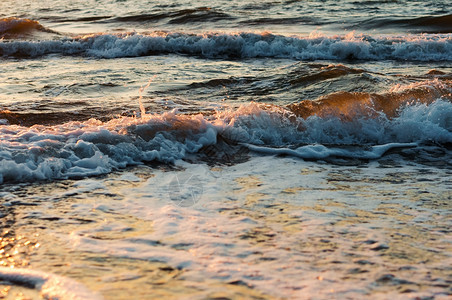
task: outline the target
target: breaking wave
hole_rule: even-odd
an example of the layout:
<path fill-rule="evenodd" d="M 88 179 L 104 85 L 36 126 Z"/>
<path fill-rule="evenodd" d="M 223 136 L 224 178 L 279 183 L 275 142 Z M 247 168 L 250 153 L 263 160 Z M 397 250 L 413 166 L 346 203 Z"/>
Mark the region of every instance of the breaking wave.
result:
<path fill-rule="evenodd" d="M 452 38 L 451 34 L 417 35 L 411 35 L 407 37 L 375 37 L 351 33 L 344 36 L 326 36 L 314 34 L 308 37 L 287 36 L 268 34 L 245 33 L 229 34 L 217 33 L 195 34 L 155 32 L 150 34 L 127 33 L 115 34 L 94 34 L 70 39 L 35 41 L 0 41 L 0 54 L 6 57 L 37 57 L 50 54 L 75 55 L 103 58 L 134 57 L 165 54 L 169 53 L 204 57 L 209 58 L 284 58 L 308 60 L 378 60 L 431 61 L 452 61 Z"/>
<path fill-rule="evenodd" d="M 154 162 L 169 164 L 181 159 L 195 159 L 213 147 L 219 151 L 229 151 L 236 146 L 244 147 L 253 152 L 276 155 L 291 155 L 306 159 L 325 159 L 331 157 L 359 159 L 378 159 L 392 149 L 411 148 L 426 149 L 432 145 L 439 147 L 443 159 L 451 161 L 449 150 L 452 140 L 452 90 L 450 81 L 441 82 L 435 80 L 411 86 L 396 86 L 389 93 L 383 95 L 338 93 L 311 102 L 312 107 L 303 102 L 285 107 L 251 103 L 234 110 L 220 111 L 212 116 L 179 114 L 175 111 L 158 114 L 146 114 L 141 117 L 122 117 L 103 122 L 93 119 L 81 122 L 74 121 L 52 126 L 35 125 L 30 127 L 9 124 L 5 118 L 0 123 L 0 181 L 1 182 L 46 180 L 83 177 L 103 174 L 132 165 Z"/>
<path fill-rule="evenodd" d="M 305 118 L 315 115 L 323 118 L 333 116 L 340 119 L 349 121 L 361 116 L 376 117 L 383 113 L 385 117 L 390 118 L 397 116 L 401 108 L 408 104 L 430 104 L 439 99 L 452 101 L 452 81 L 448 80 L 441 81 L 437 79 L 433 80 L 415 83 L 408 85 L 397 85 L 388 92 L 383 94 L 360 92 L 338 92 L 324 96 L 314 101 L 305 100 L 288 106 L 288 108 L 298 116 Z M 336 75 L 338 70 L 345 72 L 358 72 L 361 70 L 338 68 L 333 70 L 334 74 L 326 73 L 330 76 Z"/>

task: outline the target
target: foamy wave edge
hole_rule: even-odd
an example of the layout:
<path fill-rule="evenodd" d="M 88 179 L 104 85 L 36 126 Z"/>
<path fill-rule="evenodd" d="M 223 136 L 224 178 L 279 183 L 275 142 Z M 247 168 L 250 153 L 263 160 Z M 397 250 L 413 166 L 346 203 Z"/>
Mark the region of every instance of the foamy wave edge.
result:
<path fill-rule="evenodd" d="M 101 296 L 89 291 L 86 287 L 79 283 L 70 279 L 52 274 L 46 273 L 39 271 L 27 269 L 10 268 L 0 267 L 0 280 L 14 284 L 30 286 L 40 291 L 42 296 L 46 299 L 73 300 L 99 300 L 103 299 Z"/>
<path fill-rule="evenodd" d="M 430 104 L 418 104 L 406 106 L 396 118 L 389 119 L 384 116 L 373 118 L 360 117 L 350 121 L 343 121 L 335 117 L 323 118 L 312 116 L 306 119 L 297 118 L 282 108 L 270 108 L 254 103 L 244 105 L 236 110 L 220 113 L 214 117 L 200 115 L 183 115 L 173 111 L 158 115 L 146 115 L 142 118 L 122 117 L 105 123 L 92 119 L 85 122 L 72 122 L 60 125 L 23 127 L 15 125 L 0 125 L 0 183 L 77 178 L 105 174 L 129 166 L 155 162 L 170 164 L 182 159 L 192 158 L 205 153 L 206 147 L 217 145 L 219 137 L 248 148 L 253 151 L 272 155 L 276 154 L 291 155 L 305 159 L 321 159 L 329 157 L 340 157 L 362 159 L 379 159 L 391 148 L 423 147 L 422 143 L 444 145 L 452 143 L 452 103 L 445 100 L 438 100 Z M 218 151 L 229 151 L 220 146 Z"/>
<path fill-rule="evenodd" d="M 164 54 L 168 53 L 198 56 L 209 58 L 282 58 L 309 60 L 342 60 L 346 59 L 369 60 L 439 61 L 452 61 L 452 34 L 426 34 L 403 36 L 388 36 L 374 37 L 366 35 L 352 33 L 342 36 L 326 36 L 314 34 L 308 37 L 275 35 L 271 34 L 243 33 L 231 34 L 217 33 L 195 34 L 154 32 L 149 34 L 128 33 L 112 34 L 105 33 L 89 35 L 70 39 L 35 41 L 0 41 L 0 55 L 18 57 L 37 57 L 50 54 L 71 55 L 77 55 L 100 58 L 134 57 Z"/>

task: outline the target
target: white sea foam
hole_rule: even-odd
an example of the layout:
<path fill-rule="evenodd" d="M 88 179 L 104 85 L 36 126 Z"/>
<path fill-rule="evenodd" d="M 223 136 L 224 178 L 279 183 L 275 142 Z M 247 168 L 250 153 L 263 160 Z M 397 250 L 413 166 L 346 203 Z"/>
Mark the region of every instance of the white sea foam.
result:
<path fill-rule="evenodd" d="M 250 150 L 262 153 L 292 155 L 307 159 L 323 159 L 331 156 L 348 157 L 362 159 L 378 159 L 391 148 L 416 147 L 426 142 L 443 144 L 452 142 L 452 105 L 449 101 L 439 100 L 429 105 L 418 104 L 405 107 L 397 118 L 389 119 L 383 116 L 379 118 L 360 118 L 345 122 L 335 118 L 322 118 L 315 116 L 304 119 L 288 119 L 282 109 L 270 110 L 253 103 L 241 107 L 237 110 L 219 113 L 216 117 L 205 117 L 201 115 L 188 116 L 171 112 L 160 115 L 146 115 L 144 119 L 130 118 L 119 118 L 104 123 L 94 120 L 83 122 L 73 122 L 49 127 L 35 126 L 29 128 L 13 125 L 0 125 L 0 182 L 11 181 L 28 181 L 52 179 L 77 178 L 108 173 L 117 169 L 152 161 L 171 163 L 197 153 L 204 147 L 216 144 L 218 133 L 237 143 L 246 144 Z M 351 148 L 346 145 L 360 146 Z"/>
<path fill-rule="evenodd" d="M 68 278 L 63 277 L 35 270 L 0 267 L 0 280 L 16 284 L 30 286 L 39 290 L 45 299 L 74 300 L 89 300 L 102 299 L 101 296 L 91 292 L 82 285 Z"/>
<path fill-rule="evenodd" d="M 250 145 L 246 145 L 250 150 L 267 154 L 287 155 L 309 159 L 323 159 L 332 156 L 349 158 L 372 159 L 376 159 L 382 157 L 382 155 L 391 149 L 395 148 L 412 147 L 418 146 L 414 143 L 409 144 L 395 143 L 389 143 L 391 144 L 380 145 L 371 147 L 365 150 L 360 149 L 354 150 L 331 148 L 321 145 L 309 145 L 300 147 L 296 149 L 282 148 L 273 148 Z"/>
<path fill-rule="evenodd" d="M 201 115 L 192 117 L 179 116 L 174 113 L 168 113 L 161 115 L 149 116 L 145 119 L 126 118 L 118 119 L 105 123 L 93 120 L 82 123 L 72 122 L 52 127 L 36 126 L 29 128 L 18 126 L 0 126 L 0 182 L 12 180 L 17 181 L 28 181 L 61 178 L 75 178 L 109 173 L 111 170 L 151 161 L 170 163 L 185 157 L 188 153 L 195 153 L 204 146 L 216 143 L 216 131 Z"/>
<path fill-rule="evenodd" d="M 225 57 L 242 58 L 268 57 L 287 58 L 310 60 L 322 59 L 331 60 L 355 59 L 366 60 L 390 60 L 419 61 L 452 61 L 452 34 L 441 34 L 398 36 L 371 36 L 351 33 L 344 36 L 333 36 L 313 35 L 309 37 L 248 33 L 227 34 L 223 33 L 190 34 L 180 33 L 171 33 L 167 34 L 157 33 L 150 34 L 124 33 L 121 34 L 95 34 L 72 39 L 33 41 L 0 41 L 0 54 L 8 56 L 28 56 L 35 57 L 54 53 L 64 55 L 81 55 L 102 58 L 132 57 L 171 53 L 200 56 L 211 58 Z"/>

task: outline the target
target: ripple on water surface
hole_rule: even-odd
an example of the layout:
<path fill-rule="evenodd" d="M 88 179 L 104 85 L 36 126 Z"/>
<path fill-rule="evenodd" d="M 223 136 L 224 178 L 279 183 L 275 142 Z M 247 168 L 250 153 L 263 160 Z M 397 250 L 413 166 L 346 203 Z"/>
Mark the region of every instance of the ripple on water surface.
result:
<path fill-rule="evenodd" d="M 100 292 L 108 299 L 120 299 L 126 291 L 135 290 L 138 298 L 186 295 L 197 297 L 243 297 L 270 298 L 279 296 L 297 298 L 312 295 L 325 299 L 332 297 L 358 297 L 371 296 L 378 299 L 393 297 L 447 297 L 451 294 L 450 199 L 450 171 L 419 165 L 405 166 L 401 169 L 391 160 L 396 153 L 377 162 L 352 166 L 306 162 L 290 158 L 253 157 L 250 161 L 235 165 L 211 167 L 184 163 L 178 169 L 137 167 L 103 177 L 12 188 L 7 193 L 10 205 L 20 217 L 16 221 L 17 231 L 28 235 L 39 233 L 40 247 L 33 250 L 29 258 L 31 267 L 73 278 Z M 197 197 L 192 205 L 179 206 L 175 197 Z M 192 187 L 193 182 L 202 186 L 202 194 L 194 195 Z M 182 180 L 188 174 L 197 178 L 192 181 Z M 174 186 L 177 178 L 182 186 Z"/>

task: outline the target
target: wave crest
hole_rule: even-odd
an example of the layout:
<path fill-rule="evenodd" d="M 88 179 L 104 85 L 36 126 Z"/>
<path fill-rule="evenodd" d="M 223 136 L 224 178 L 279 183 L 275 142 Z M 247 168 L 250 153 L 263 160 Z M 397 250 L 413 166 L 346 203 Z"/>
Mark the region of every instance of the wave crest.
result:
<path fill-rule="evenodd" d="M 357 159 L 377 159 L 393 148 L 422 148 L 433 143 L 443 155 L 443 159 L 447 161 L 451 154 L 448 148 L 452 143 L 452 98 L 441 97 L 435 100 L 435 93 L 426 92 L 433 88 L 424 86 L 398 87 L 398 91 L 378 96 L 389 101 L 389 95 L 401 99 L 394 115 L 385 116 L 384 111 L 376 110 L 377 105 L 371 101 L 371 95 L 342 93 L 331 95 L 313 102 L 313 107 L 319 108 L 319 113 L 311 114 L 302 118 L 297 109 L 306 108 L 306 102 L 289 106 L 292 111 L 283 107 L 253 103 L 209 116 L 179 114 L 175 111 L 159 114 L 146 114 L 141 118 L 123 117 L 104 122 L 94 119 L 51 126 L 36 125 L 29 127 L 14 125 L 0 125 L 0 182 L 76 178 L 104 174 L 125 167 L 149 162 L 172 163 L 181 159 L 198 160 L 215 152 L 215 157 L 228 157 L 230 151 L 242 152 L 240 148 L 246 147 L 250 150 L 263 153 L 293 155 L 307 159 L 325 159 L 329 157 L 343 157 Z M 436 86 L 437 94 L 451 88 L 449 81 L 447 87 Z M 421 101 L 410 101 L 420 95 L 428 95 Z M 292 151 L 294 145 L 304 145 L 296 151 Z"/>
<path fill-rule="evenodd" d="M 36 31 L 45 32 L 54 32 L 42 26 L 38 21 L 28 19 L 24 19 L 12 17 L 4 18 L 0 19 L 0 38 L 10 39 L 17 38 L 21 36 L 25 36 L 30 34 Z"/>
<path fill-rule="evenodd" d="M 351 33 L 344 36 L 334 36 L 330 37 L 316 34 L 309 37 L 286 36 L 269 34 L 244 33 L 230 34 L 217 33 L 195 34 L 155 32 L 151 34 L 124 33 L 118 34 L 93 34 L 72 39 L 52 40 L 35 42 L 15 41 L 0 41 L 0 54 L 4 56 L 29 57 L 36 57 L 49 54 L 76 55 L 104 58 L 134 57 L 172 53 L 210 58 L 256 58 L 263 57 L 311 60 L 378 60 L 431 61 L 452 61 L 452 35 L 413 35 L 405 37 L 375 37 Z"/>
<path fill-rule="evenodd" d="M 398 84 L 388 92 L 383 94 L 359 92 L 338 92 L 324 96 L 315 101 L 306 100 L 294 104 L 288 105 L 288 108 L 298 116 L 305 119 L 315 115 L 323 118 L 328 117 L 336 117 L 341 119 L 350 121 L 358 117 L 376 117 L 382 113 L 388 118 L 392 118 L 396 117 L 402 108 L 407 105 L 420 104 L 430 104 L 438 99 L 442 99 L 448 101 L 452 101 L 452 81 L 448 80 L 441 81 L 436 79 L 434 80 L 421 82 L 403 86 Z"/>

